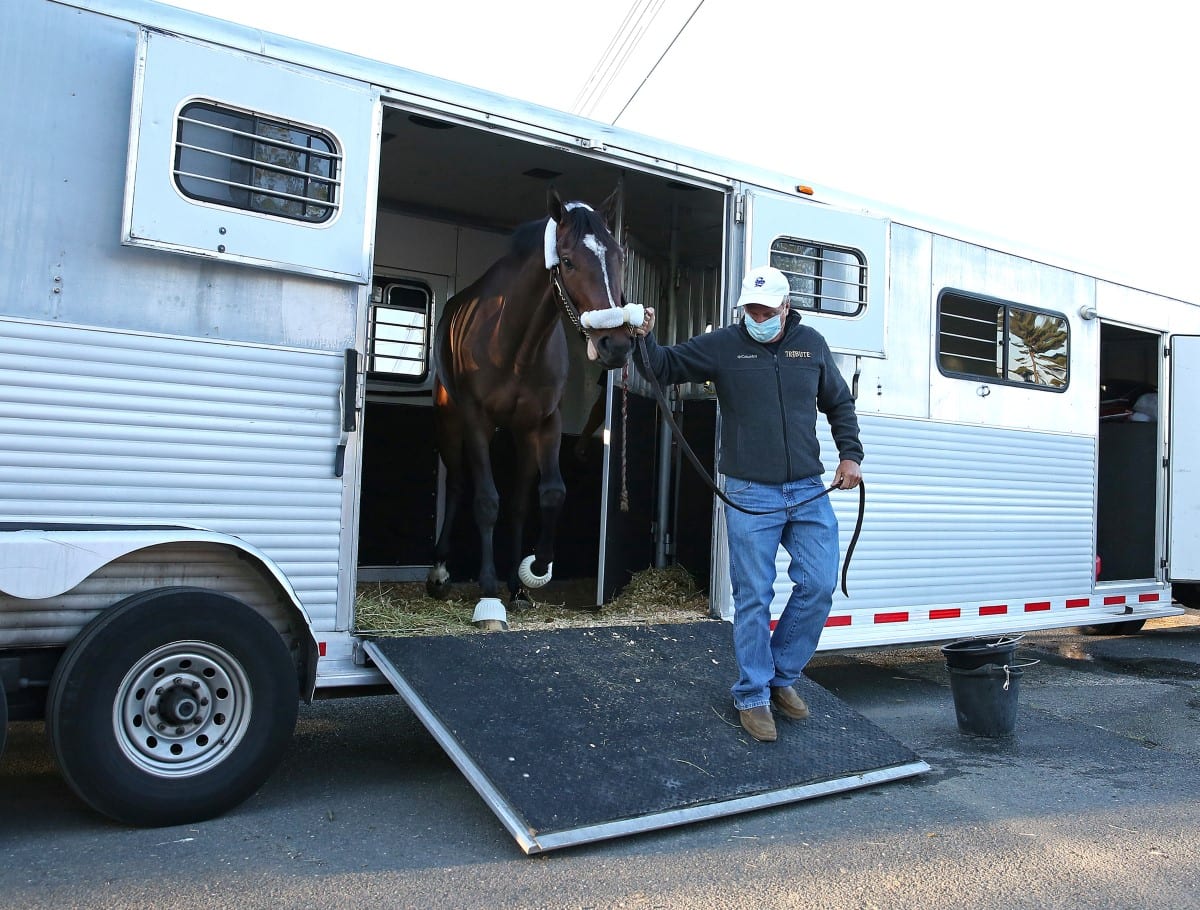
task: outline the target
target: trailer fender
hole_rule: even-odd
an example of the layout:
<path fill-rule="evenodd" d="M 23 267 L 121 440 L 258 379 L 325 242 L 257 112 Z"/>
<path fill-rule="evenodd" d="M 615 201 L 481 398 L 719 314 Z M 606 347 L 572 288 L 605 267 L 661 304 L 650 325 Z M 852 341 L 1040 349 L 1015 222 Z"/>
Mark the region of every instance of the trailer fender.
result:
<path fill-rule="evenodd" d="M 318 647 L 312 632 L 311 618 L 286 575 L 273 560 L 257 548 L 235 536 L 202 529 L 179 526 L 86 526 L 82 525 L 39 527 L 18 526 L 10 523 L 0 527 L 0 594 L 22 599 L 35 600 L 57 597 L 71 590 L 107 565 L 132 553 L 171 544 L 206 544 L 231 548 L 258 567 L 273 588 L 282 607 L 291 614 L 290 630 L 300 650 L 297 655 L 300 695 L 310 701 L 315 687 Z"/>

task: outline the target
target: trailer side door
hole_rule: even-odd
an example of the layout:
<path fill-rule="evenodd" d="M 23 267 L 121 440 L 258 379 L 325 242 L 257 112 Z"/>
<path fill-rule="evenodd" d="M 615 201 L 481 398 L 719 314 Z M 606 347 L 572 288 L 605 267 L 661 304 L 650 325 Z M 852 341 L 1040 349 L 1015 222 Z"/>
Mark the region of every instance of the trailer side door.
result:
<path fill-rule="evenodd" d="M 377 89 L 365 84 L 297 66 L 254 53 L 145 29 L 139 37 L 121 242 L 226 261 L 365 284 L 370 282 L 380 109 Z"/>
<path fill-rule="evenodd" d="M 805 321 L 820 331 L 834 351 L 877 357 L 884 356 L 889 221 L 868 214 L 837 211 L 826 206 L 764 190 L 753 190 L 747 194 L 745 269 L 768 265 L 780 269 L 790 281 L 792 306 L 801 311 Z"/>
<path fill-rule="evenodd" d="M 1200 336 L 1177 336 L 1171 337 L 1170 350 L 1171 392 L 1168 417 L 1170 437 L 1169 462 L 1169 511 L 1168 550 L 1169 574 L 1172 581 L 1200 581 L 1200 420 L 1197 416 L 1197 404 L 1200 400 Z"/>

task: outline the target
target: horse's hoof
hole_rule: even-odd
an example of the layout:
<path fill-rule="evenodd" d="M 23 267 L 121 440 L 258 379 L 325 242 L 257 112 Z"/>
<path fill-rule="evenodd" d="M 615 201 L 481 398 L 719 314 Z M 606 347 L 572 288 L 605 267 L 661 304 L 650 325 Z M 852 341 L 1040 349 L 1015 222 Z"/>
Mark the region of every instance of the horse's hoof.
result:
<path fill-rule="evenodd" d="M 500 598 L 490 597 L 485 597 L 478 600 L 471 623 L 477 628 L 490 631 L 508 631 L 506 608 Z"/>
<path fill-rule="evenodd" d="M 511 596 L 509 603 L 509 608 L 518 612 L 529 610 L 535 607 L 535 602 L 526 590 L 520 589 Z"/>
<path fill-rule="evenodd" d="M 472 625 L 481 630 L 486 631 L 508 631 L 508 627 L 507 623 L 496 620 L 483 620 L 481 621 L 473 622 Z"/>
<path fill-rule="evenodd" d="M 546 574 L 541 576 L 533 574 L 531 567 L 536 558 L 532 555 L 523 558 L 518 570 L 518 579 L 528 588 L 540 588 L 549 582 L 552 578 L 553 562 L 548 563 Z"/>
<path fill-rule="evenodd" d="M 452 589 L 449 572 L 444 566 L 434 566 L 428 573 L 425 585 L 426 592 L 429 596 L 439 600 L 449 599 Z"/>

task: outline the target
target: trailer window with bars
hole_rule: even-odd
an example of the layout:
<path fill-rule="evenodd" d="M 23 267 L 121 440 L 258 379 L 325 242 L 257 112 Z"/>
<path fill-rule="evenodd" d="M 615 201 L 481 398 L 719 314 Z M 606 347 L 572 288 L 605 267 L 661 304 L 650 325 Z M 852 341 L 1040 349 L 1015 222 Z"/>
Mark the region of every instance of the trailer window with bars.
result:
<path fill-rule="evenodd" d="M 1029 386 L 1061 391 L 1067 387 L 1069 379 L 1069 327 L 1065 316 L 988 298 L 945 290 L 940 296 L 938 304 L 938 367 L 945 375 Z"/>
<path fill-rule="evenodd" d="M 374 285 L 368 330 L 368 371 L 374 379 L 392 379 L 416 382 L 424 380 L 428 373 L 429 328 L 433 297 L 428 285 L 414 281 L 377 278 Z"/>
<path fill-rule="evenodd" d="M 867 263 L 862 253 L 855 249 L 825 244 L 815 241 L 780 236 L 771 243 L 769 265 L 783 272 L 790 285 L 790 305 L 797 308 L 850 317 L 859 315 L 867 307 Z"/>
<path fill-rule="evenodd" d="M 341 159 L 335 139 L 322 130 L 206 101 L 196 101 L 183 106 L 177 121 L 173 175 L 180 191 L 190 198 L 247 211 L 276 216 L 312 224 L 328 222 L 337 213 L 340 197 Z"/>

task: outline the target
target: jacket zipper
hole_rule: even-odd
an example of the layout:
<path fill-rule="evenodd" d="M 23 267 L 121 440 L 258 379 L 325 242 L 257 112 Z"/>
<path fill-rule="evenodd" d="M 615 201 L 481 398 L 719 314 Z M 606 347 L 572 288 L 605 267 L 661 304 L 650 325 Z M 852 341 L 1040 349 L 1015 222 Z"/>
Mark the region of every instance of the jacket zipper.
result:
<path fill-rule="evenodd" d="M 786 411 L 782 387 L 782 380 L 778 353 L 779 347 L 773 355 L 777 385 L 777 392 L 779 404 L 785 460 L 785 482 L 792 477 L 790 458 L 790 447 L 788 439 Z"/>

